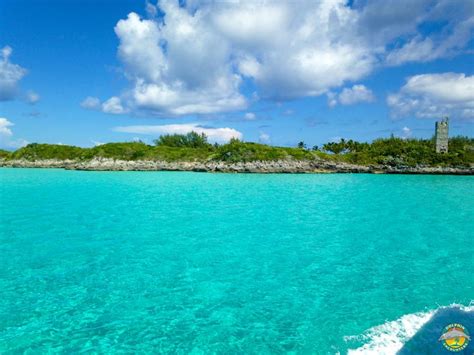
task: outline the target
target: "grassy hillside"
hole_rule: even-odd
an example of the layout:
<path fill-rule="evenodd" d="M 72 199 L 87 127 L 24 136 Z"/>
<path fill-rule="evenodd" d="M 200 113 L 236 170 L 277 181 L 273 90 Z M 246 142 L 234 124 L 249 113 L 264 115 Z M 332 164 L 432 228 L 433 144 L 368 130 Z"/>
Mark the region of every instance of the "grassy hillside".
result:
<path fill-rule="evenodd" d="M 75 160 L 80 159 L 84 159 L 88 150 L 87 148 L 83 148 L 72 146 L 65 145 L 45 144 L 41 144 L 33 143 L 14 151 L 16 152 L 11 153 L 10 158 L 13 159 L 37 160 L 52 159 L 64 160 L 68 159 Z"/>
<path fill-rule="evenodd" d="M 297 148 L 271 146 L 262 144 L 241 141 L 233 139 L 229 143 L 221 145 L 212 145 L 208 143 L 206 137 L 193 132 L 187 135 L 169 135 L 161 137 L 155 141 L 155 145 L 149 145 L 142 142 L 109 143 L 91 148 L 82 148 L 73 146 L 45 144 L 30 144 L 11 153 L 0 149 L 0 159 L 18 159 L 35 160 L 54 159 L 89 160 L 95 158 L 108 158 L 124 160 L 202 161 L 208 160 L 230 162 L 267 161 L 287 159 L 298 160 L 326 159 L 364 165 L 373 164 L 381 164 L 397 166 L 403 165 L 408 166 L 422 165 L 431 166 L 468 166 L 474 163 L 474 139 L 465 137 L 454 137 L 449 140 L 449 154 L 438 154 L 434 152 L 434 140 L 389 138 L 385 139 L 378 139 L 370 143 L 362 143 L 350 140 L 324 144 L 320 150 L 316 147 L 311 150 L 306 149 L 302 141 Z"/>

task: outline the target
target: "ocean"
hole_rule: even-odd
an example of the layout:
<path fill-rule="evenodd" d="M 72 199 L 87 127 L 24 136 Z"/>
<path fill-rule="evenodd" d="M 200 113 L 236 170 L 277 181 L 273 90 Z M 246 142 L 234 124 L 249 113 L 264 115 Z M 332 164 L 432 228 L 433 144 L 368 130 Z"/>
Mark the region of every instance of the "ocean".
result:
<path fill-rule="evenodd" d="M 48 169 L 5 169 L 0 169 L 0 353 L 90 352 L 107 353 L 280 354 L 395 353 L 438 309 L 456 304 L 472 307 L 474 298 L 474 178 L 467 176 L 430 176 L 343 174 L 298 175 L 222 174 L 179 172 L 89 172 Z"/>

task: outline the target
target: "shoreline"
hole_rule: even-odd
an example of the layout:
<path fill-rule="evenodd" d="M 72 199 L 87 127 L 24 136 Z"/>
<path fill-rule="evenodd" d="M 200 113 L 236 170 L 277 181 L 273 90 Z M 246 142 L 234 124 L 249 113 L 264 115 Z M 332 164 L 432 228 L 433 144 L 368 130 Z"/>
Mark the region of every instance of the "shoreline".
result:
<path fill-rule="evenodd" d="M 229 163 L 219 161 L 193 162 L 185 162 L 181 161 L 175 162 L 140 160 L 130 161 L 103 158 L 86 161 L 64 160 L 39 160 L 35 161 L 23 160 L 0 160 L 0 167 L 21 168 L 61 168 L 67 170 L 100 171 L 181 171 L 227 173 L 286 173 L 290 174 L 317 173 L 357 173 L 390 174 L 418 174 L 441 175 L 474 175 L 474 167 L 462 167 L 458 168 L 450 167 L 434 167 L 420 166 L 414 167 L 377 165 L 367 166 L 323 160 L 290 160 L 260 161 Z"/>

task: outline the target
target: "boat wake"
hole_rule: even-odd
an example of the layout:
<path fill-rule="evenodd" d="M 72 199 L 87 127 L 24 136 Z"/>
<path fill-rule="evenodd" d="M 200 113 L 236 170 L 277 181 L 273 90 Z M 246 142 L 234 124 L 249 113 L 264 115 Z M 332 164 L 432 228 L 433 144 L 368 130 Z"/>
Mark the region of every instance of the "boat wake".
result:
<path fill-rule="evenodd" d="M 471 332 L 471 336 L 474 332 L 474 301 L 471 301 L 469 306 L 455 304 L 448 306 L 444 306 L 434 310 L 404 315 L 398 319 L 371 328 L 367 330 L 362 334 L 357 336 L 346 336 L 344 339 L 348 344 L 356 342 L 358 343 L 363 342 L 364 344 L 357 348 L 348 350 L 348 354 L 411 354 L 423 349 L 432 348 L 433 352 L 429 353 L 442 353 L 435 350 L 437 346 L 441 350 L 438 340 L 443 328 L 448 324 L 460 322 L 466 326 Z"/>

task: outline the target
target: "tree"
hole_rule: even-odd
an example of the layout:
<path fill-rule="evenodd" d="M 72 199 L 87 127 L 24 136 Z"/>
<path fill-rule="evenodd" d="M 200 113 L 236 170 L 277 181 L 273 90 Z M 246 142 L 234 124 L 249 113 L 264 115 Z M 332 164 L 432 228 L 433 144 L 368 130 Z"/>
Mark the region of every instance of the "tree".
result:
<path fill-rule="evenodd" d="M 300 141 L 297 146 L 298 148 L 302 149 L 306 149 L 306 144 L 302 141 Z"/>
<path fill-rule="evenodd" d="M 174 134 L 172 135 L 168 134 L 160 136 L 158 139 L 154 140 L 155 145 L 160 146 L 179 147 L 198 148 L 211 147 L 207 140 L 207 136 L 203 133 L 199 134 L 193 131 L 185 135 L 179 134 Z"/>
<path fill-rule="evenodd" d="M 339 154 L 343 152 L 345 149 L 345 141 L 341 140 L 340 142 L 330 142 L 323 145 L 323 149 L 326 151 L 331 152 L 335 154 Z"/>

